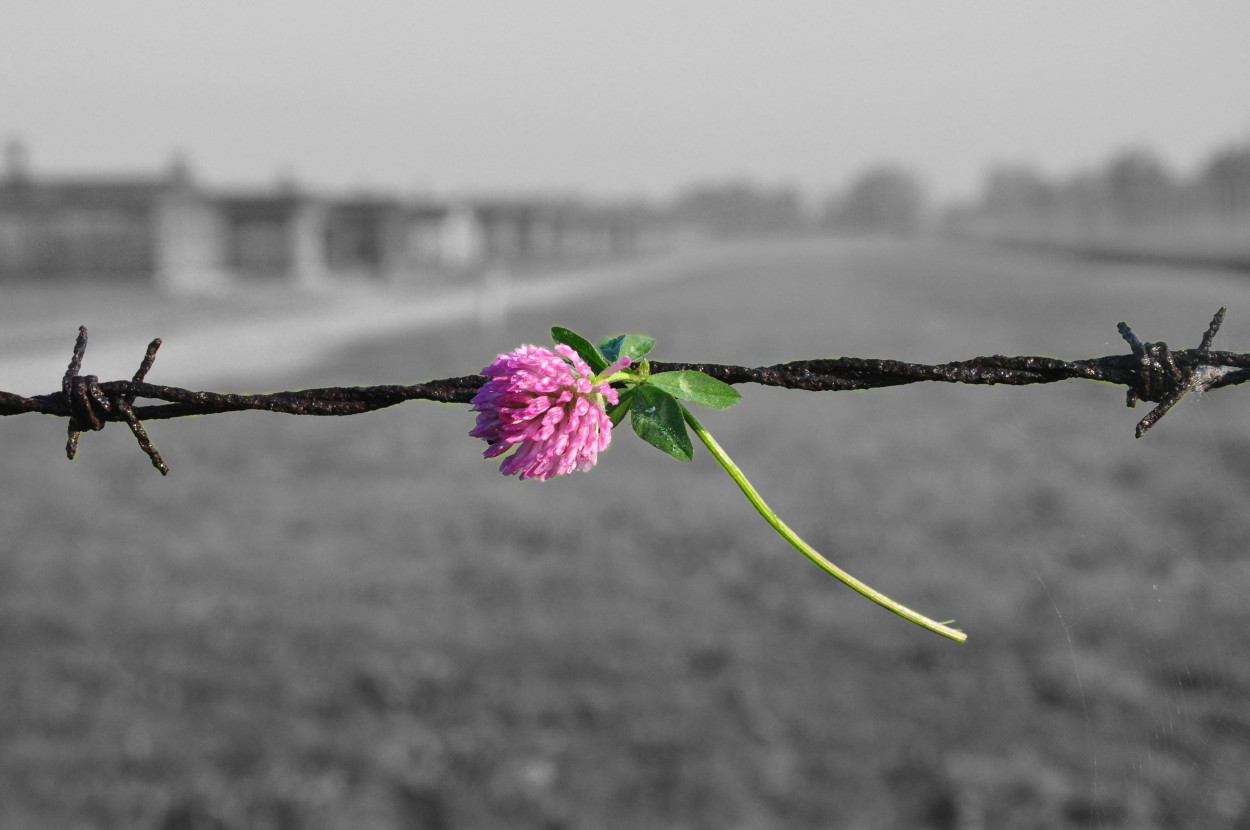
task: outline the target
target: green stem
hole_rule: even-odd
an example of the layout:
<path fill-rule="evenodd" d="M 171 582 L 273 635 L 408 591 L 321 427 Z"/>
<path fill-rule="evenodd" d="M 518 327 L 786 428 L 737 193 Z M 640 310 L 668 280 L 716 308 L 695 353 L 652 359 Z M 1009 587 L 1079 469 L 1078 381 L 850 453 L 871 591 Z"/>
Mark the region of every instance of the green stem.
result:
<path fill-rule="evenodd" d="M 737 484 L 754 507 L 781 536 L 817 566 L 861 595 L 913 623 L 957 642 L 964 642 L 967 638 L 966 633 L 947 624 L 938 622 L 913 610 L 890 598 L 859 580 L 825 558 L 788 527 L 767 504 L 738 467 L 713 437 L 683 405 L 683 414 L 686 421 L 729 475 Z"/>

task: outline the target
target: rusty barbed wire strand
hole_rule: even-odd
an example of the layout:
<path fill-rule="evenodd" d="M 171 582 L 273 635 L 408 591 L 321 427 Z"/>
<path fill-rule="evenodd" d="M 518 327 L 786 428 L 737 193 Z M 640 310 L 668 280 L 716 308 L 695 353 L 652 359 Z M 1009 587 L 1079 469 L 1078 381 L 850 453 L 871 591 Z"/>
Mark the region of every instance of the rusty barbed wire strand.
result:
<path fill-rule="evenodd" d="M 1165 342 L 1143 342 L 1123 321 L 1117 326 L 1131 353 L 1070 361 L 1050 357 L 993 355 L 939 364 L 848 357 L 792 361 L 762 368 L 709 363 L 651 362 L 652 373 L 680 370 L 697 370 L 730 384 L 750 383 L 809 391 L 868 390 L 928 381 L 982 385 L 1028 385 L 1082 379 L 1128 386 L 1126 404 L 1132 408 L 1139 400 L 1158 403 L 1135 427 L 1139 438 L 1189 392 L 1240 384 L 1250 380 L 1250 354 L 1211 350 L 1227 309 L 1222 307 L 1215 315 L 1196 349 L 1171 351 Z M 146 382 L 162 340 L 152 340 L 133 379 L 101 382 L 95 375 L 80 376 L 87 343 L 87 327 L 81 327 L 59 392 L 29 398 L 0 390 L 0 416 L 37 413 L 68 418 L 67 457 L 74 459 L 82 431 L 99 431 L 110 421 L 126 423 L 155 468 L 165 475 L 169 470 L 143 426 L 144 421 L 250 410 L 300 415 L 343 416 L 378 410 L 412 400 L 468 404 L 486 378 L 472 375 L 433 380 L 421 384 L 323 388 L 260 394 L 212 393 Z M 138 397 L 164 403 L 135 406 Z"/>

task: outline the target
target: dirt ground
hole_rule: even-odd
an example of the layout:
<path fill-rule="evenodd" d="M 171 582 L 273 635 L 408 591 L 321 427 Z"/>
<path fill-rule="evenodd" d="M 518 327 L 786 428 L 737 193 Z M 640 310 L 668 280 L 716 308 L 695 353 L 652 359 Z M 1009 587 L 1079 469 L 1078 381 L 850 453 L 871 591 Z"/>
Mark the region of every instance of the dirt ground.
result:
<path fill-rule="evenodd" d="M 1250 664 L 1246 659 L 1250 474 L 1250 431 L 1239 388 L 1186 399 L 1140 442 L 1120 388 L 1074 381 L 1046 387 L 972 388 L 931 385 L 831 395 L 747 387 L 739 407 L 701 418 L 783 517 L 822 552 L 884 592 L 970 632 L 962 647 L 906 624 L 826 578 L 771 532 L 705 452 L 681 465 L 621 431 L 594 471 L 547 483 L 517 483 L 482 460 L 467 408 L 418 403 L 338 420 L 241 413 L 153 424 L 152 435 L 174 472 L 162 480 L 121 428 L 86 436 L 76 463 L 63 460 L 63 422 L 23 415 L 0 425 L 0 827 L 211 828 L 1238 828 L 1250 825 Z M 996 353 L 1087 357 L 1126 351 L 1114 324 L 1127 320 L 1144 339 L 1195 347 L 1216 307 L 1231 309 L 1216 348 L 1250 351 L 1250 282 L 1227 272 L 1086 261 L 1054 254 L 950 242 L 823 241 L 733 247 L 674 263 L 656 279 L 609 278 L 568 301 L 538 300 L 482 325 L 474 316 L 336 340 L 315 359 L 230 378 L 233 360 L 214 353 L 210 324 L 161 331 L 160 321 L 218 312 L 155 300 L 139 327 L 54 302 L 17 339 L 51 349 L 34 392 L 54 389 L 79 322 L 92 327 L 91 372 L 127 376 L 152 333 L 199 357 L 157 366 L 161 381 L 195 386 L 181 366 L 212 363 L 214 384 L 231 391 L 401 382 L 469 373 L 520 342 L 543 342 L 552 324 L 594 336 L 640 330 L 657 338 L 656 359 L 753 363 L 843 355 L 939 361 Z M 0 294 L 0 331 L 12 308 Z"/>

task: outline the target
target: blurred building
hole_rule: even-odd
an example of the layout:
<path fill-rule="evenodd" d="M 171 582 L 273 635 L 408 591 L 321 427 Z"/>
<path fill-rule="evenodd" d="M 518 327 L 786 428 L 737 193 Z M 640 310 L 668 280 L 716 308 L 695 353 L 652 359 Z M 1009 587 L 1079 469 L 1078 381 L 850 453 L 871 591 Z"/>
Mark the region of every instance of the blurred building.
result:
<path fill-rule="evenodd" d="M 663 231 L 645 212 L 623 206 L 615 207 L 594 206 L 575 200 L 474 200 L 466 204 L 481 228 L 481 255 L 490 262 L 603 259 L 635 255 L 648 249 L 648 241 L 663 244 Z"/>
<path fill-rule="evenodd" d="M 234 193 L 219 195 L 210 199 L 215 208 L 218 225 L 218 247 L 224 268 L 236 281 L 257 283 L 278 282 L 308 287 L 321 281 L 325 274 L 326 259 L 322 244 L 325 233 L 325 207 L 320 201 L 301 194 L 294 186 L 287 185 L 270 192 Z"/>
<path fill-rule="evenodd" d="M 218 265 L 214 206 L 194 184 L 185 163 L 176 159 L 165 172 L 148 175 L 101 177 L 34 178 L 29 171 L 24 147 L 15 143 L 7 147 L 5 176 L 0 181 L 0 279 L 56 279 L 71 276 L 89 276 L 101 280 L 144 280 L 163 287 L 177 287 L 188 275 L 210 271 Z"/>
<path fill-rule="evenodd" d="M 379 194 L 338 197 L 307 193 L 291 182 L 247 191 L 218 191 L 199 184 L 181 158 L 157 173 L 107 177 L 85 176 L 50 177 L 32 174 L 23 145 L 10 143 L 0 184 L 0 282 L 89 280 L 139 283 L 172 290 L 199 290 L 227 285 L 279 285 L 313 287 L 331 282 L 398 282 L 438 275 L 476 273 L 503 265 L 545 265 L 633 255 L 665 248 L 667 233 L 655 212 L 639 206 L 600 207 L 573 200 L 526 199 L 404 200 Z"/>

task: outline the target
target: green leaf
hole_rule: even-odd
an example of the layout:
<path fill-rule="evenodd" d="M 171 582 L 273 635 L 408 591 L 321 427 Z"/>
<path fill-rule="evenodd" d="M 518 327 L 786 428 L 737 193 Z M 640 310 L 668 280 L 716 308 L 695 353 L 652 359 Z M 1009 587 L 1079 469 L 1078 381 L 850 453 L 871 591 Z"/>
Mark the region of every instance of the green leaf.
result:
<path fill-rule="evenodd" d="M 643 357 L 651 351 L 655 344 L 654 338 L 641 334 L 623 334 L 612 337 L 602 339 L 599 344 L 600 349 L 610 363 L 614 362 L 622 356 L 629 356 L 632 364 L 636 366 Z"/>
<path fill-rule="evenodd" d="M 630 409 L 635 393 L 633 389 L 620 393 L 619 398 L 619 403 L 612 408 L 608 413 L 612 423 L 613 427 L 618 426 Z"/>
<path fill-rule="evenodd" d="M 693 458 L 693 447 L 687 432 L 681 405 L 668 393 L 645 384 L 637 387 L 630 409 L 632 427 L 641 438 L 661 450 L 680 460 L 689 461 Z"/>
<path fill-rule="evenodd" d="M 606 337 L 601 339 L 598 345 L 601 352 L 609 362 L 614 362 L 619 358 L 621 346 L 625 339 L 626 335 L 618 335 L 613 337 Z"/>
<path fill-rule="evenodd" d="M 678 399 L 714 409 L 727 409 L 737 403 L 741 397 L 740 393 L 731 386 L 702 372 L 690 370 L 656 373 L 648 378 L 647 385 L 657 387 Z"/>
<path fill-rule="evenodd" d="M 570 346 L 588 364 L 594 374 L 598 374 L 608 367 L 608 363 L 595 347 L 584 338 L 570 330 L 560 327 L 552 327 L 551 332 L 552 338 L 555 343 Z"/>

